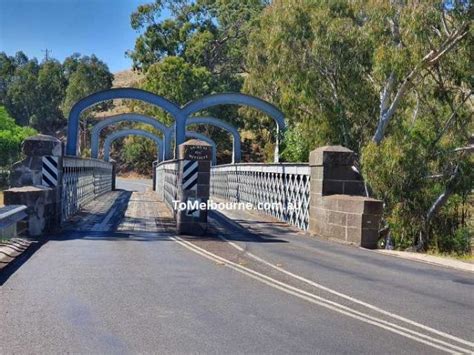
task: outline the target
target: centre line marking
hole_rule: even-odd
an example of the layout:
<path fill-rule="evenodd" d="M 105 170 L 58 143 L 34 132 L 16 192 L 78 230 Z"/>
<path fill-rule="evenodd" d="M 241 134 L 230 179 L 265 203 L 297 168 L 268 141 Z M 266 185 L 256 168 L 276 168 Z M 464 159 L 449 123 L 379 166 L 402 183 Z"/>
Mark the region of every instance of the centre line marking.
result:
<path fill-rule="evenodd" d="M 226 239 L 225 237 L 218 235 L 220 239 L 227 242 L 232 246 L 252 258 L 270 267 L 296 279 L 322 290 L 348 300 L 354 303 L 358 304 L 375 311 L 419 328 L 441 336 L 458 342 L 468 346 L 474 347 L 474 343 L 427 326 L 409 319 L 387 311 L 365 302 L 334 290 L 298 275 L 294 274 L 253 254 L 241 247 L 237 244 Z"/>
<path fill-rule="evenodd" d="M 169 237 L 186 248 L 204 257 L 213 261 L 218 261 L 228 267 L 246 275 L 267 285 L 302 299 L 364 322 L 384 329 L 432 347 L 451 353 L 472 353 L 472 350 L 463 348 L 453 344 L 448 343 L 442 340 L 433 338 L 424 334 L 369 315 L 352 309 L 336 302 L 325 299 L 321 297 L 297 288 L 235 263 L 203 249 L 179 237 Z M 424 338 L 429 340 L 421 339 Z"/>

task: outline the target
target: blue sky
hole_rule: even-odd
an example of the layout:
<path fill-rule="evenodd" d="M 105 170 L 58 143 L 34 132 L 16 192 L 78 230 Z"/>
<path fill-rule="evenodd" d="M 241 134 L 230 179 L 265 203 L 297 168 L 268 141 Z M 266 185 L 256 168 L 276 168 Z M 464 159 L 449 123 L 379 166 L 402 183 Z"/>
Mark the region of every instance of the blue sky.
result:
<path fill-rule="evenodd" d="M 51 56 L 62 61 L 66 57 L 76 52 L 86 55 L 96 54 L 100 59 L 107 63 L 112 73 L 132 67 L 131 62 L 124 54 L 126 50 L 133 49 L 135 40 L 138 35 L 130 26 L 130 14 L 141 4 L 152 2 L 154 0 L 0 0 L 0 50 L 12 55 L 21 50 L 31 57 L 42 59 L 46 48 L 52 51 Z"/>

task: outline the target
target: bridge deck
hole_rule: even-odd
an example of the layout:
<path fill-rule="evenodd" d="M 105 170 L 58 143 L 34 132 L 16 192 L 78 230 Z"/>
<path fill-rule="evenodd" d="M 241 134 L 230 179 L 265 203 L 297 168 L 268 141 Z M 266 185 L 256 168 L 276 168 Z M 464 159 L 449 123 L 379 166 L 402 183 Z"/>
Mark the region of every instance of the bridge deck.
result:
<path fill-rule="evenodd" d="M 383 256 L 373 252 L 317 240 L 266 217 L 242 212 L 212 213 L 209 234 L 202 238 L 176 238 L 170 211 L 154 197 L 153 192 L 136 189 L 141 191 L 119 191 L 107 194 L 89 204 L 69 226 L 67 231 L 55 237 L 43 246 L 8 279 L 0 281 L 0 310 L 2 314 L 0 338 L 0 353 L 52 353 L 67 352 L 92 353 L 236 353 L 344 353 L 371 353 L 375 347 L 379 352 L 436 353 L 459 348 L 472 351 L 472 347 L 456 339 L 446 338 L 447 333 L 465 339 L 470 339 L 474 325 L 471 275 L 465 273 Z M 441 331 L 435 334 L 398 318 L 404 317 Z M 360 313 L 359 318 L 344 313 L 343 306 Z M 426 339 L 409 331 L 441 340 L 448 345 Z M 368 317 L 375 317 L 379 321 L 370 323 Z M 388 322 L 389 326 L 384 328 L 380 321 Z"/>

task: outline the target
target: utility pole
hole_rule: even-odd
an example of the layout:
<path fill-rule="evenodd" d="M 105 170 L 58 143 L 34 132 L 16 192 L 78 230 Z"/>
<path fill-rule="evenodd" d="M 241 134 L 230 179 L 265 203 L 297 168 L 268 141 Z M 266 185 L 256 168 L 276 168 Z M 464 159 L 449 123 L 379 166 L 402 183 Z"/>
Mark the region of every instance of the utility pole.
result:
<path fill-rule="evenodd" d="M 46 48 L 45 50 L 40 50 L 45 53 L 44 60 L 44 61 L 48 61 L 50 59 L 50 55 L 52 52 L 53 51 Z"/>

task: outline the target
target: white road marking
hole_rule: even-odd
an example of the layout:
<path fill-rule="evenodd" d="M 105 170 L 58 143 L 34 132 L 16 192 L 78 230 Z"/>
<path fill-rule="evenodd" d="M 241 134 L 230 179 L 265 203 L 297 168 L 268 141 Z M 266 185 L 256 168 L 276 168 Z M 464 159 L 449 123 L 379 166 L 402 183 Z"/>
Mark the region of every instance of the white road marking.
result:
<path fill-rule="evenodd" d="M 469 346 L 474 347 L 474 343 L 452 335 L 427 326 L 409 319 L 384 310 L 373 305 L 334 290 L 310 280 L 290 272 L 259 257 L 247 251 L 235 243 L 228 240 L 224 237 L 218 234 L 219 238 L 225 241 L 238 250 L 244 253 L 250 257 L 266 265 L 287 275 L 312 286 L 350 301 L 385 315 L 404 322 L 411 325 L 446 338 L 463 344 Z"/>
<path fill-rule="evenodd" d="M 116 211 L 121 205 L 124 201 L 126 197 L 122 196 L 114 202 L 113 207 L 106 216 L 100 223 L 96 223 L 92 228 L 93 231 L 108 231 L 109 229 L 108 224 L 110 220 L 115 213 Z"/>
<path fill-rule="evenodd" d="M 374 325 L 413 340 L 450 353 L 458 353 L 457 350 L 466 353 L 471 353 L 472 351 L 444 341 L 439 339 L 435 339 L 429 336 L 384 320 L 369 315 L 362 312 L 356 311 L 336 302 L 326 299 L 277 280 L 253 270 L 216 255 L 178 237 L 169 237 L 179 244 L 192 251 L 215 262 L 219 262 L 232 269 L 279 290 L 318 305 L 359 320 L 366 323 Z M 429 340 L 421 339 L 424 338 Z"/>

